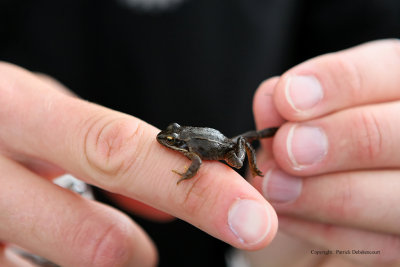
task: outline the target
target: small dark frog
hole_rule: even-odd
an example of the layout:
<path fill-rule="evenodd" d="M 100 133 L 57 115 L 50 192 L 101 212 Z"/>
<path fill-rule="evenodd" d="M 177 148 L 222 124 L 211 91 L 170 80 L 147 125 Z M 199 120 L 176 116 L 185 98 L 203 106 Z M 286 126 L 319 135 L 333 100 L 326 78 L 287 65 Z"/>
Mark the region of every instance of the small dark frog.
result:
<path fill-rule="evenodd" d="M 181 176 L 177 183 L 179 183 L 184 180 L 192 178 L 196 174 L 202 163 L 202 159 L 207 160 L 225 160 L 230 166 L 240 169 L 243 165 L 243 161 L 247 152 L 250 168 L 253 176 L 264 176 L 258 168 L 256 164 L 256 159 L 255 152 L 251 144 L 252 141 L 273 136 L 279 128 L 268 128 L 258 131 L 250 131 L 232 138 L 228 138 L 217 130 L 211 128 L 201 127 L 180 126 L 178 123 L 172 123 L 164 130 L 157 135 L 157 141 L 161 144 L 171 149 L 181 152 L 193 162 L 191 164 L 183 174 L 173 169 L 173 171 Z"/>

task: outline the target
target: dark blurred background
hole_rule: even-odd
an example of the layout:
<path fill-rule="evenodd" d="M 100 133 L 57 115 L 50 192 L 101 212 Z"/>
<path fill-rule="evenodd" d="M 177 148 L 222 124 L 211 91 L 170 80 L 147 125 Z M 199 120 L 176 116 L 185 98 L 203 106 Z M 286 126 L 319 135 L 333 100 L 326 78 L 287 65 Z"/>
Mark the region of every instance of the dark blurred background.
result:
<path fill-rule="evenodd" d="M 329 0 L 325 1 L 301 0 L 144 0 L 67 0 L 52 1 L 0 0 L 0 60 L 11 62 L 31 70 L 48 74 L 56 78 L 83 98 L 138 117 L 160 128 L 164 128 L 169 122 L 177 122 L 183 125 L 207 126 L 219 129 L 229 137 L 254 128 L 252 112 L 252 97 L 257 86 L 265 79 L 281 73 L 292 66 L 314 56 L 343 49 L 368 41 L 383 38 L 400 38 L 400 0 Z M 161 266 L 224 266 L 224 252 L 228 246 L 180 220 L 165 224 L 157 223 L 133 216 L 155 241 L 159 249 Z M 98 197 L 109 203 L 107 198 L 98 191 Z"/>

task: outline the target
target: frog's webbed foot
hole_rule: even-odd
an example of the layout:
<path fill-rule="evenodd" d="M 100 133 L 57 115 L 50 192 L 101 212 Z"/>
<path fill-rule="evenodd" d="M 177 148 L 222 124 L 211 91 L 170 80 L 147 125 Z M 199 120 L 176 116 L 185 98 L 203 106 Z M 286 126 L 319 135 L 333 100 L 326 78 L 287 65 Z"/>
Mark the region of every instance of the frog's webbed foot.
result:
<path fill-rule="evenodd" d="M 196 154 L 192 153 L 188 152 L 190 153 L 185 153 L 185 154 L 188 158 L 192 160 L 192 162 L 190 166 L 189 167 L 185 167 L 185 172 L 183 173 L 181 173 L 175 170 L 172 170 L 172 173 L 173 172 L 181 176 L 181 177 L 177 182 L 177 184 L 184 180 L 189 179 L 195 176 L 197 172 L 201 165 L 202 161 L 200 157 Z"/>
<path fill-rule="evenodd" d="M 256 162 L 256 154 L 254 149 L 249 142 L 245 142 L 245 147 L 249 161 L 250 170 L 251 170 L 253 177 L 258 176 L 259 176 L 263 177 L 263 173 L 258 169 Z"/>

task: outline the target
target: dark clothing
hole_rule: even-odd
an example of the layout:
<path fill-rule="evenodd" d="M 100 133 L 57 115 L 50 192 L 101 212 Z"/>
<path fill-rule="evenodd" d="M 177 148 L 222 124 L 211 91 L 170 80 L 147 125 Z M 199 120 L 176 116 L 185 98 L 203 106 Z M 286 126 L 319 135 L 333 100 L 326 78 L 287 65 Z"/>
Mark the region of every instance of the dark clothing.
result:
<path fill-rule="evenodd" d="M 83 98 L 138 117 L 160 128 L 164 128 L 169 122 L 177 122 L 182 125 L 205 126 L 216 128 L 228 136 L 232 136 L 254 128 L 252 112 L 252 96 L 261 81 L 274 75 L 279 75 L 288 68 L 313 56 L 346 48 L 371 40 L 390 37 L 400 38 L 400 0 L 315 1 L 277 0 L 187 0 L 168 10 L 146 11 L 127 7 L 122 0 L 36 1 L 1 0 L 0 5 L 0 60 L 8 61 L 32 70 L 49 74 L 59 80 Z M 225 245 L 184 222 L 178 221 L 167 224 L 154 223 L 139 219 L 141 224 L 155 241 L 159 249 L 161 266 L 223 266 Z"/>

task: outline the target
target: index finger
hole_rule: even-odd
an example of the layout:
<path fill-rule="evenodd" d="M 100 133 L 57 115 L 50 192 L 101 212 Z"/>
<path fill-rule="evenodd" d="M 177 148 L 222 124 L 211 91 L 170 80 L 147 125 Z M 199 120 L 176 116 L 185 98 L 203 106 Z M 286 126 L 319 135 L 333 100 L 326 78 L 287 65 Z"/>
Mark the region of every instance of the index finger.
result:
<path fill-rule="evenodd" d="M 29 72 L 8 64 L 0 64 L 0 91 L 2 96 L 0 100 L 0 122 L 2 126 L 0 133 L 1 144 L 14 153 L 25 154 L 48 161 L 63 168 L 89 183 L 120 194 L 134 198 L 189 222 L 210 234 L 239 248 L 248 249 L 258 249 L 268 244 L 276 233 L 277 221 L 275 211 L 258 192 L 229 167 L 218 163 L 204 163 L 196 177 L 177 186 L 176 177 L 170 170 L 183 165 L 187 159 L 160 146 L 155 139 L 158 129 L 136 118 L 76 98 L 70 97 L 53 90 Z"/>

